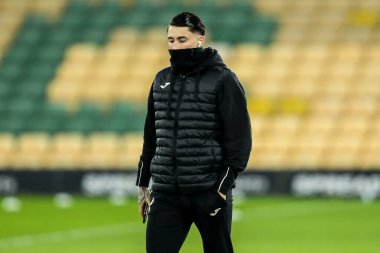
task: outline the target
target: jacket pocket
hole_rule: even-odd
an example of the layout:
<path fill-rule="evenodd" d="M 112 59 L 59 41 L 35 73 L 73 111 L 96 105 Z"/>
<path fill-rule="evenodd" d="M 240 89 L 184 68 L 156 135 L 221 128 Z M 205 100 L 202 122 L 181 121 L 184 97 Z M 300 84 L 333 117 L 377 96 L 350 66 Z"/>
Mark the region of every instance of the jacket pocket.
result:
<path fill-rule="evenodd" d="M 214 216 L 219 212 L 223 212 L 227 206 L 227 202 L 223 199 L 215 189 L 213 189 L 204 193 L 197 198 L 197 205 L 200 212 L 204 213 L 204 215 L 210 216 Z"/>

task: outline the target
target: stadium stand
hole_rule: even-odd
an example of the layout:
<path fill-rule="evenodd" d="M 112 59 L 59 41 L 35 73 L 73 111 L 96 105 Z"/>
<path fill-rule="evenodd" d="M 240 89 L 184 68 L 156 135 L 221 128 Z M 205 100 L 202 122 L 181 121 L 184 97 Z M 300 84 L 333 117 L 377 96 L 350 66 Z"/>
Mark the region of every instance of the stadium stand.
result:
<path fill-rule="evenodd" d="M 165 34 L 165 27 L 172 16 L 183 10 L 195 11 L 203 18 L 209 30 L 208 38 L 220 51 L 227 63 L 238 75 L 246 89 L 253 130 L 253 149 L 248 169 L 292 170 L 339 169 L 380 169 L 380 91 L 378 67 L 380 63 L 380 2 L 373 0 L 346 0 L 334 1 L 312 0 L 197 1 L 69 0 L 50 1 L 4 0 L 0 2 L 0 169 L 135 169 L 141 149 L 146 98 L 155 72 L 169 64 Z"/>

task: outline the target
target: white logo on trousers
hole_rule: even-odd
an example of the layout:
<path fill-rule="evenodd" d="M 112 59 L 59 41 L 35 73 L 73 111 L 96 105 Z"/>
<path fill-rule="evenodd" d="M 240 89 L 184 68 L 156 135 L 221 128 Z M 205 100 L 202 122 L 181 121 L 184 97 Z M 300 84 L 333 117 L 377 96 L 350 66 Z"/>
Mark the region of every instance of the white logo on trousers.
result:
<path fill-rule="evenodd" d="M 217 214 L 221 209 L 222 208 L 219 208 L 215 209 L 215 211 L 211 213 L 210 212 L 210 216 L 216 216 Z"/>

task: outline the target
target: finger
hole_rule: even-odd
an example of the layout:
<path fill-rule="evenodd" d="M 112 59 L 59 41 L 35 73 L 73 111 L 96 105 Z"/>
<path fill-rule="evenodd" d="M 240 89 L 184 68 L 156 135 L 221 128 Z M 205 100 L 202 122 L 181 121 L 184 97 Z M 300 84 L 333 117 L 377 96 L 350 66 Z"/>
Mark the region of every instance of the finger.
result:
<path fill-rule="evenodd" d="M 146 196 L 146 198 L 145 199 L 147 204 L 150 205 L 151 201 L 151 200 L 150 196 Z"/>
<path fill-rule="evenodd" d="M 139 204 L 139 213 L 142 218 L 144 215 L 144 210 L 146 203 L 144 200 L 143 202 Z"/>
<path fill-rule="evenodd" d="M 151 195 L 149 191 L 147 191 L 145 195 L 145 199 L 148 205 L 150 205 L 151 199 Z"/>

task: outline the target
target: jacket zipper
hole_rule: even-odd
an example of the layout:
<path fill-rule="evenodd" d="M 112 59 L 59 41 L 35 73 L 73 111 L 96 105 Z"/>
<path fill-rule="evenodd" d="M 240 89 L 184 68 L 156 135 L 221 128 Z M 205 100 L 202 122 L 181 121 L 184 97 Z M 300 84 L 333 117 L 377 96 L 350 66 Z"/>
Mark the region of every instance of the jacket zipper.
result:
<path fill-rule="evenodd" d="M 177 135 L 178 137 L 178 121 L 180 106 L 182 99 L 184 89 L 185 79 L 186 76 L 184 75 L 180 75 L 181 80 L 181 84 L 179 96 L 177 102 L 176 110 L 175 114 L 174 125 L 174 131 L 173 146 L 172 153 L 175 176 L 175 184 L 176 192 L 179 193 L 178 176 L 178 171 L 176 157 Z"/>

